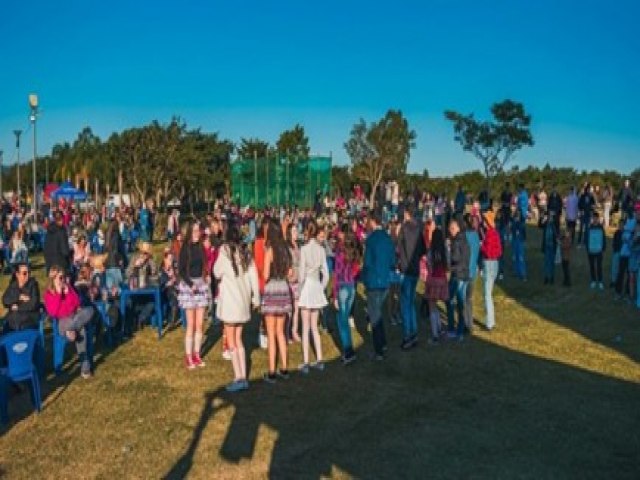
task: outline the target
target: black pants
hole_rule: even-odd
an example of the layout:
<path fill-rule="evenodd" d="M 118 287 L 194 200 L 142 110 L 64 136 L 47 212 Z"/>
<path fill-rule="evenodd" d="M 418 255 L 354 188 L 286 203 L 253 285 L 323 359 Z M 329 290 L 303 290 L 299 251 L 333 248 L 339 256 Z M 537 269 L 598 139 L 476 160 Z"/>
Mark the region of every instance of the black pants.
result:
<path fill-rule="evenodd" d="M 620 256 L 619 260 L 619 264 L 618 275 L 616 282 L 615 290 L 618 295 L 629 295 L 629 274 L 628 276 L 629 256 Z"/>
<path fill-rule="evenodd" d="M 573 221 L 567 220 L 567 230 L 568 228 L 570 235 L 572 245 L 573 244 L 575 243 L 576 225 L 576 221 Z"/>
<path fill-rule="evenodd" d="M 563 280 L 563 284 L 566 286 L 570 286 L 571 284 L 570 272 L 569 265 L 569 260 L 562 260 Z"/>
<path fill-rule="evenodd" d="M 602 265 L 603 257 L 603 253 L 597 254 L 588 254 L 591 281 L 601 283 L 603 280 Z"/>

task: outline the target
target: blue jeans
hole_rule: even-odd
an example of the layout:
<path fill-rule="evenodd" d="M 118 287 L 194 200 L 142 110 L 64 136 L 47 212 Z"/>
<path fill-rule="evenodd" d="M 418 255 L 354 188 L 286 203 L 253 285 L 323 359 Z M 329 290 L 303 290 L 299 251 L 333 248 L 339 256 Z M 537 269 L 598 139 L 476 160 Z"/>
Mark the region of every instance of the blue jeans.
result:
<path fill-rule="evenodd" d="M 554 278 L 555 269 L 555 265 L 556 249 L 554 248 L 546 248 L 544 252 L 544 279 L 553 282 Z"/>
<path fill-rule="evenodd" d="M 446 303 L 447 307 L 448 328 L 449 332 L 454 332 L 454 309 L 453 302 L 455 301 L 458 313 L 458 317 L 457 334 L 460 335 L 464 334 L 465 322 L 465 308 L 466 292 L 468 281 L 464 280 L 459 280 L 455 278 L 451 278 L 449 281 L 449 299 Z"/>
<path fill-rule="evenodd" d="M 619 267 L 619 263 L 620 253 L 615 251 L 612 255 L 611 264 L 611 283 L 615 283 L 617 280 Z"/>
<path fill-rule="evenodd" d="M 348 319 L 355 299 L 355 285 L 351 284 L 352 285 L 342 285 L 338 291 L 338 307 L 337 324 L 344 355 L 349 355 L 353 353 L 353 348 L 351 332 Z"/>
<path fill-rule="evenodd" d="M 371 326 L 374 350 L 376 355 L 383 355 L 383 350 L 386 345 L 386 339 L 384 327 L 384 323 L 382 320 L 382 310 L 386 297 L 388 293 L 388 289 L 383 289 L 379 290 L 367 290 L 367 306 L 369 319 Z"/>
<path fill-rule="evenodd" d="M 105 281 L 106 287 L 110 292 L 114 285 L 120 292 L 120 286 L 123 281 L 122 270 L 116 267 L 117 268 L 110 268 L 106 269 L 105 276 Z"/>
<path fill-rule="evenodd" d="M 418 278 L 407 275 L 404 275 L 401 285 L 400 300 L 400 306 L 402 315 L 403 331 L 403 337 L 405 340 L 417 334 L 417 324 L 415 304 L 415 296 Z"/>
<path fill-rule="evenodd" d="M 485 260 L 483 262 L 483 290 L 486 315 L 486 320 L 485 325 L 489 330 L 495 326 L 495 319 L 494 306 L 492 294 L 494 284 L 497 277 L 499 268 L 497 260 Z"/>
<path fill-rule="evenodd" d="M 508 227 L 504 226 L 499 226 L 499 233 L 501 244 L 501 248 L 503 253 L 498 260 L 499 264 L 499 273 L 504 273 L 504 256 L 505 246 L 507 242 L 508 236 Z"/>
<path fill-rule="evenodd" d="M 519 238 L 514 238 L 512 242 L 512 246 L 515 264 L 515 269 L 517 276 L 524 280 L 527 276 L 527 271 L 525 253 L 525 242 Z"/>

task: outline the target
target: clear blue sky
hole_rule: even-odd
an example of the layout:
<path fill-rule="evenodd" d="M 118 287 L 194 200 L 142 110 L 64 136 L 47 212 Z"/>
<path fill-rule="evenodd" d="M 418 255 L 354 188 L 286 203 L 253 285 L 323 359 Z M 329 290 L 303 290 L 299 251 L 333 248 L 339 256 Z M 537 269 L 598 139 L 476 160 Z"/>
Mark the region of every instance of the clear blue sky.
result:
<path fill-rule="evenodd" d="M 352 125 L 361 117 L 369 121 L 379 118 L 389 108 L 401 108 L 418 135 L 409 168 L 414 172 L 427 168 L 434 176 L 478 168 L 478 162 L 453 142 L 451 128 L 442 117 L 445 108 L 486 116 L 491 103 L 508 97 L 523 102 L 533 116 L 536 146 L 516 157 L 519 165 L 551 163 L 589 169 L 606 167 L 629 171 L 640 166 L 640 40 L 638 29 L 640 1 L 438 0 L 381 2 L 353 0 L 293 1 L 78 1 L 4 2 L 0 10 L 0 148 L 5 151 L 5 165 L 16 160 L 12 129 L 27 127 L 27 94 L 38 92 L 43 112 L 39 124 L 39 152 L 48 152 L 55 142 L 72 141 L 83 126 L 90 125 L 103 139 L 113 131 L 154 120 L 167 121 L 176 113 L 189 123 L 237 142 L 241 136 L 255 136 L 274 141 L 280 131 L 298 122 L 306 127 L 313 152 L 333 154 L 337 164 L 349 161 L 342 146 Z M 32 155 L 25 141 L 22 158 Z"/>

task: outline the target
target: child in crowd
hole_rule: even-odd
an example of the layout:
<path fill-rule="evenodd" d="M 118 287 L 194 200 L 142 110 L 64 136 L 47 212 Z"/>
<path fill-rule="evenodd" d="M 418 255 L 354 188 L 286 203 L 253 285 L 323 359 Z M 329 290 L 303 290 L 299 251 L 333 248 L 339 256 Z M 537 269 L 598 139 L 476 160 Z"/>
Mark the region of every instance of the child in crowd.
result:
<path fill-rule="evenodd" d="M 590 270 L 590 274 L 591 282 L 590 287 L 593 289 L 597 288 L 604 290 L 602 268 L 603 255 L 606 248 L 606 235 L 600 221 L 598 212 L 593 212 L 590 224 L 585 233 L 585 238 Z"/>
<path fill-rule="evenodd" d="M 554 212 L 547 212 L 541 219 L 539 226 L 542 230 L 542 251 L 544 255 L 544 283 L 545 285 L 554 283 L 555 270 L 555 262 L 558 240 L 558 233 L 554 217 Z"/>

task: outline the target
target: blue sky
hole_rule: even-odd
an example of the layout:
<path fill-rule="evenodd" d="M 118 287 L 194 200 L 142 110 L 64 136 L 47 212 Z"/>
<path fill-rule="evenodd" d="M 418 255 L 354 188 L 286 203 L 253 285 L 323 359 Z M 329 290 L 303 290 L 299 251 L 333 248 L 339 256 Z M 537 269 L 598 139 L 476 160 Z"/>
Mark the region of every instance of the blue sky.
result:
<path fill-rule="evenodd" d="M 43 111 L 38 128 L 39 152 L 48 152 L 54 143 L 73 140 L 81 128 L 88 124 L 103 138 L 112 132 L 153 120 L 167 121 L 176 113 L 189 123 L 237 142 L 241 136 L 255 136 L 275 141 L 279 132 L 300 122 L 307 129 L 313 153 L 332 153 L 337 164 L 349 162 L 343 147 L 351 126 L 361 117 L 369 121 L 379 119 L 389 107 L 402 109 L 418 136 L 408 169 L 442 176 L 479 167 L 479 163 L 453 142 L 451 127 L 443 118 L 444 109 L 488 115 L 490 104 L 508 97 L 523 102 L 532 115 L 536 146 L 517 155 L 517 165 L 549 163 L 580 168 L 614 168 L 627 172 L 640 166 L 640 36 L 637 32 L 640 1 L 609 1 L 439 0 L 380 2 L 354 0 L 294 1 L 84 1 L 4 1 L 0 9 L 0 149 L 4 150 L 5 165 L 15 161 L 13 129 L 27 127 L 27 95 L 37 91 Z M 24 145 L 22 159 L 31 153 Z"/>

